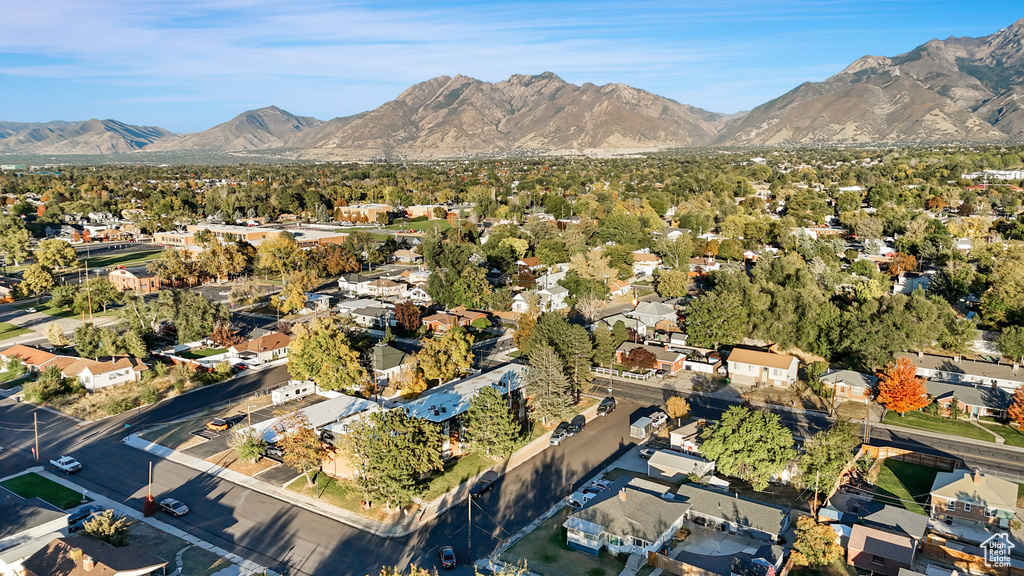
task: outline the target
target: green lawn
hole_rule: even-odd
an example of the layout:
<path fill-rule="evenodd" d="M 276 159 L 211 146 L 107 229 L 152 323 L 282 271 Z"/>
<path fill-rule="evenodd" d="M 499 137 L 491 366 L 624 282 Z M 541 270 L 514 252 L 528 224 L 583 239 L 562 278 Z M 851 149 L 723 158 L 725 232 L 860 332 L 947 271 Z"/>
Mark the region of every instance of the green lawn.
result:
<path fill-rule="evenodd" d="M 617 576 L 625 566 L 625 559 L 619 559 L 602 550 L 598 556 L 570 549 L 566 541 L 566 530 L 562 525 L 568 517 L 570 510 L 567 506 L 544 522 L 500 556 L 502 561 L 520 563 L 525 560 L 531 572 L 547 576 Z"/>
<path fill-rule="evenodd" d="M 1024 447 L 1024 435 L 1020 431 L 1008 426 L 996 423 L 982 421 L 981 425 L 999 435 L 1003 437 L 1006 445 L 1017 447 Z"/>
<path fill-rule="evenodd" d="M 0 372 L 0 389 L 6 390 L 23 384 L 30 375 L 26 372 L 17 373 L 4 371 L 5 372 Z"/>
<path fill-rule="evenodd" d="M 444 232 L 452 227 L 447 220 L 432 220 L 398 223 L 387 226 L 386 229 L 393 230 L 408 230 L 425 231 L 432 230 L 436 227 L 439 232 Z"/>
<path fill-rule="evenodd" d="M 364 495 L 355 483 L 349 480 L 342 480 L 331 477 L 325 474 L 318 474 L 315 487 L 307 487 L 305 477 L 300 477 L 286 486 L 287 489 L 319 499 L 328 503 L 378 521 L 386 521 L 394 518 L 394 514 L 384 513 L 383 503 L 375 503 L 372 509 L 364 510 L 361 505 Z"/>
<path fill-rule="evenodd" d="M 35 473 L 29 473 L 3 481 L 0 485 L 23 498 L 37 497 L 61 509 L 68 509 L 79 505 L 83 503 L 83 494 L 65 487 Z"/>
<path fill-rule="evenodd" d="M 205 348 L 207 349 L 193 350 L 180 354 L 183 357 L 189 359 L 195 359 L 208 357 L 226 352 L 227 348 Z"/>
<path fill-rule="evenodd" d="M 494 465 L 496 461 L 476 453 L 469 453 L 447 466 L 443 472 L 435 472 L 428 481 L 427 489 L 422 497 L 426 502 L 437 498 Z"/>
<path fill-rule="evenodd" d="M 12 338 L 26 334 L 33 332 L 28 329 L 22 328 L 6 322 L 0 322 L 0 340 Z"/>
<path fill-rule="evenodd" d="M 881 503 L 901 506 L 915 513 L 926 515 L 923 505 L 927 502 L 930 490 L 938 470 L 934 468 L 890 459 L 886 459 L 879 472 L 877 480 L 877 493 L 874 500 Z"/>
<path fill-rule="evenodd" d="M 888 411 L 883 419 L 883 423 L 904 427 L 925 430 L 990 442 L 995 442 L 995 438 L 973 424 L 965 421 L 953 420 L 920 412 L 908 412 L 902 417 L 896 412 Z"/>
<path fill-rule="evenodd" d="M 159 258 L 160 254 L 163 250 L 151 250 L 144 251 L 124 253 L 106 256 L 100 256 L 82 259 L 83 267 L 87 262 L 89 269 L 110 267 L 116 265 L 133 265 Z"/>
<path fill-rule="evenodd" d="M 39 313 L 56 318 L 81 318 L 82 314 L 69 310 L 51 307 L 48 302 L 39 304 L 19 306 L 23 309 L 34 306 Z M 101 310 L 93 313 L 93 317 L 98 316 L 109 315 L 113 313 L 113 308 L 109 306 L 106 312 Z M 84 315 L 88 318 L 89 314 L 87 313 Z"/>

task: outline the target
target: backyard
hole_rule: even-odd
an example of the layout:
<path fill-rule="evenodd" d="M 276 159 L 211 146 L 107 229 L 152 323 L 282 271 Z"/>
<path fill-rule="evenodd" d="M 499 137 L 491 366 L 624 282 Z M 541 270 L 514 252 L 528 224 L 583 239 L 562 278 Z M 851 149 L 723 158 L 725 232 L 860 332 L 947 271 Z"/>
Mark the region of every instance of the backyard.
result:
<path fill-rule="evenodd" d="M 880 503 L 900 506 L 918 514 L 927 515 L 924 506 L 928 500 L 930 491 L 938 469 L 926 466 L 904 462 L 888 458 L 883 461 L 879 468 L 876 483 L 877 491 L 874 500 Z"/>
<path fill-rule="evenodd" d="M 25 499 L 36 497 L 57 507 L 63 509 L 72 508 L 90 500 L 77 491 L 67 488 L 49 479 L 34 473 L 28 473 L 5 480 L 0 485 Z"/>
<path fill-rule="evenodd" d="M 193 349 L 180 354 L 181 357 L 188 359 L 199 359 L 224 353 L 228 350 L 224 348 L 204 348 L 202 349 Z"/>
<path fill-rule="evenodd" d="M 501 559 L 506 562 L 521 563 L 525 560 L 531 572 L 547 576 L 617 576 L 625 566 L 625 559 L 621 560 L 603 550 L 597 556 L 570 549 L 566 541 L 566 529 L 562 526 L 571 511 L 567 506 L 544 522 L 501 555 Z"/>
<path fill-rule="evenodd" d="M 888 411 L 882 420 L 886 424 L 932 431 L 941 433 L 990 442 L 995 442 L 995 438 L 984 430 L 969 422 L 944 418 L 917 411 L 908 412 L 902 417 L 896 412 Z"/>
<path fill-rule="evenodd" d="M 804 566 L 795 566 L 790 573 L 791 576 L 857 576 L 858 573 L 854 567 L 848 565 L 845 560 L 841 558 L 828 565 Z"/>

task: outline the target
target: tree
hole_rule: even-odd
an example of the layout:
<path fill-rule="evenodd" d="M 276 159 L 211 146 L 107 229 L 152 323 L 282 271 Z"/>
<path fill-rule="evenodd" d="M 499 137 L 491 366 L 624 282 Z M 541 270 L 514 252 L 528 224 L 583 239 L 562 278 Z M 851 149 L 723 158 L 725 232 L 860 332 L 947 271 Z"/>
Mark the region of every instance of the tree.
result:
<path fill-rule="evenodd" d="M 912 255 L 901 252 L 897 252 L 892 255 L 892 259 L 888 266 L 887 271 L 888 274 L 893 277 L 898 277 L 901 273 L 909 271 L 915 271 L 917 268 L 916 258 Z"/>
<path fill-rule="evenodd" d="M 240 274 L 245 270 L 248 264 L 246 257 L 236 244 L 223 243 L 215 236 L 211 236 L 210 240 L 206 242 L 198 258 L 198 268 L 204 273 L 215 278 L 219 282 L 225 281 L 229 276 Z"/>
<path fill-rule="evenodd" d="M 356 474 L 356 482 L 364 491 L 367 501 L 383 500 L 386 507 L 402 507 L 409 503 L 417 490 L 418 480 L 429 472 L 443 469 L 441 449 L 444 440 L 439 426 L 427 420 L 409 417 L 404 410 L 391 410 L 368 413 L 356 420 L 342 440 L 344 449 Z"/>
<path fill-rule="evenodd" d="M 664 265 L 671 270 L 679 270 L 687 272 L 689 264 L 689 259 L 692 255 L 693 251 L 693 243 L 689 236 L 685 234 L 680 234 L 673 241 L 664 236 L 655 241 L 652 251 L 662 258 Z"/>
<path fill-rule="evenodd" d="M 411 302 L 403 302 L 396 305 L 394 309 L 396 320 L 401 327 L 408 331 L 416 331 L 421 325 L 421 313 L 419 307 Z"/>
<path fill-rule="evenodd" d="M 210 338 L 218 346 L 226 348 L 236 344 L 241 343 L 244 339 L 229 323 L 223 322 L 218 322 L 215 326 Z"/>
<path fill-rule="evenodd" d="M 119 303 L 122 299 L 123 295 L 113 284 L 107 277 L 100 277 L 90 280 L 88 280 L 76 299 L 76 307 L 80 310 L 89 310 L 89 299 L 91 299 L 93 313 L 100 307 L 105 312 L 108 305 L 114 303 Z"/>
<path fill-rule="evenodd" d="M 634 370 L 653 369 L 657 366 L 657 356 L 643 347 L 637 346 L 629 351 L 624 359 L 622 360 L 623 364 Z"/>
<path fill-rule="evenodd" d="M 199 269 L 197 260 L 190 250 L 169 248 L 162 251 L 160 258 L 147 264 L 147 271 L 154 274 L 162 281 L 167 280 L 176 285 L 183 282 L 194 283 L 197 279 Z"/>
<path fill-rule="evenodd" d="M 686 312 L 685 324 L 690 344 L 702 347 L 718 349 L 720 345 L 733 345 L 740 341 L 747 323 L 746 307 L 738 295 L 732 292 L 718 293 L 712 290 L 693 300 Z"/>
<path fill-rule="evenodd" d="M 47 340 L 54 346 L 59 348 L 69 346 L 72 344 L 66 336 L 63 328 L 58 323 L 54 322 L 48 326 L 46 333 Z"/>
<path fill-rule="evenodd" d="M 594 345 L 594 361 L 602 366 L 606 365 L 610 366 L 614 359 L 616 346 L 610 329 L 597 325 L 594 329 L 593 335 Z"/>
<path fill-rule="evenodd" d="M 577 325 L 571 325 L 562 339 L 560 339 L 556 348 L 566 368 L 567 378 L 570 388 L 578 400 L 581 393 L 593 379 L 593 375 L 590 370 L 594 353 L 590 336 L 584 327 Z"/>
<path fill-rule="evenodd" d="M 0 256 L 3 256 L 6 263 L 16 265 L 26 261 L 30 253 L 29 249 L 30 235 L 23 222 L 20 218 L 12 216 L 0 216 Z"/>
<path fill-rule="evenodd" d="M 228 445 L 235 450 L 237 459 L 248 462 L 256 462 L 262 457 L 266 450 L 267 444 L 263 432 L 247 426 L 238 428 L 233 431 L 228 441 Z"/>
<path fill-rule="evenodd" d="M 159 307 L 163 309 L 161 313 L 169 316 L 177 331 L 177 338 L 179 343 L 194 342 L 207 337 L 212 334 L 215 326 L 219 323 L 229 322 L 229 312 L 225 304 L 215 303 L 208 300 L 201 295 L 190 290 L 160 291 L 158 298 Z"/>
<path fill-rule="evenodd" d="M 88 358 L 94 358 L 99 357 L 101 333 L 101 329 L 92 324 L 86 323 L 76 328 L 73 335 L 74 344 L 77 352 L 80 356 Z"/>
<path fill-rule="evenodd" d="M 461 327 L 455 327 L 439 338 L 428 339 L 418 355 L 419 365 L 427 379 L 432 380 L 436 379 L 441 383 L 449 381 L 457 376 L 469 373 L 473 360 L 472 341 L 467 331 Z"/>
<path fill-rule="evenodd" d="M 908 357 L 901 357 L 895 364 L 889 363 L 881 375 L 878 385 L 877 401 L 887 409 L 895 411 L 902 416 L 908 411 L 917 410 L 928 405 L 929 401 L 923 379 L 916 376 L 916 367 Z"/>
<path fill-rule="evenodd" d="M 116 515 L 111 509 L 95 515 L 89 520 L 84 523 L 84 530 L 86 534 L 97 538 L 115 547 L 122 547 L 127 545 L 131 530 L 130 519 L 124 516 Z"/>
<path fill-rule="evenodd" d="M 1024 327 L 1020 326 L 1008 326 L 1003 329 L 998 338 L 997 342 L 1000 352 L 1005 356 L 1015 362 L 1020 362 L 1024 361 Z"/>
<path fill-rule="evenodd" d="M 608 306 L 608 302 L 606 298 L 590 295 L 584 295 L 577 299 L 575 303 L 574 308 L 586 319 L 588 323 L 592 323 L 598 319 L 598 315 Z"/>
<path fill-rule="evenodd" d="M 799 461 L 799 467 L 805 484 L 818 483 L 820 493 L 829 493 L 832 487 L 838 480 L 843 469 L 854 456 L 854 452 L 860 443 L 857 433 L 852 424 L 846 421 L 838 421 L 828 429 L 819 432 L 805 444 L 805 450 Z"/>
<path fill-rule="evenodd" d="M 73 284 L 61 284 L 55 286 L 50 290 L 51 296 L 48 304 L 51 309 L 55 308 L 61 310 L 71 308 L 80 289 L 80 286 Z"/>
<path fill-rule="evenodd" d="M 34 381 L 26 382 L 23 387 L 24 394 L 25 398 L 37 403 L 44 403 L 71 391 L 71 386 L 69 380 L 64 377 L 60 369 L 55 366 L 50 366 L 43 370 Z"/>
<path fill-rule="evenodd" d="M 319 285 L 321 281 L 313 271 L 303 270 L 298 270 L 287 274 L 287 284 L 283 289 L 276 297 L 280 312 L 287 313 L 303 309 L 306 304 L 306 293 L 311 291 Z"/>
<path fill-rule="evenodd" d="M 666 403 L 668 416 L 676 420 L 678 425 L 680 419 L 687 415 L 690 411 L 690 406 L 687 400 L 679 396 L 672 396 L 667 399 Z"/>
<path fill-rule="evenodd" d="M 1009 420 L 1017 424 L 1018 428 L 1024 430 L 1024 387 L 1018 387 L 1013 396 L 1008 411 Z"/>
<path fill-rule="evenodd" d="M 311 324 L 299 324 L 295 329 L 295 335 L 289 346 L 289 356 L 288 371 L 294 380 L 313 380 L 317 385 L 326 390 L 342 390 L 350 393 L 361 388 L 368 379 L 367 373 L 359 360 L 359 352 L 352 347 L 344 331 L 333 320 L 321 318 L 316 320 Z"/>
<path fill-rule="evenodd" d="M 23 277 L 24 284 L 37 296 L 37 302 L 41 293 L 46 291 L 54 286 L 55 280 L 52 271 L 48 268 L 37 263 L 24 270 Z"/>
<path fill-rule="evenodd" d="M 304 254 L 298 246 L 290 233 L 282 233 L 277 237 L 263 241 L 257 249 L 256 265 L 258 269 L 283 276 L 297 269 L 303 264 Z"/>
<path fill-rule="evenodd" d="M 530 368 L 526 375 L 525 382 L 527 393 L 531 396 L 530 403 L 535 415 L 541 418 L 542 423 L 563 420 L 569 416 L 572 399 L 562 363 L 552 346 L 542 345 L 533 348 L 529 354 L 529 362 Z"/>
<path fill-rule="evenodd" d="M 283 459 L 284 463 L 299 470 L 306 476 L 307 486 L 314 486 L 312 474 L 320 469 L 325 450 L 315 431 L 304 412 L 296 410 L 290 412 L 278 413 L 278 426 L 285 431 L 278 435 L 276 443 L 283 451 Z"/>
<path fill-rule="evenodd" d="M 753 410 L 740 406 L 732 406 L 722 416 L 718 423 L 705 429 L 702 435 L 701 454 L 705 459 L 716 462 L 717 469 L 727 476 L 736 476 L 751 483 L 755 490 L 761 491 L 767 488 L 771 477 L 782 470 L 797 454 L 793 447 L 794 443 L 791 431 L 781 424 L 778 414 Z"/>
<path fill-rule="evenodd" d="M 76 249 L 70 243 L 64 240 L 54 239 L 48 239 L 41 242 L 38 249 L 35 254 L 36 260 L 40 265 L 50 269 L 60 269 L 74 265 L 78 262 Z"/>
<path fill-rule="evenodd" d="M 661 272 L 656 281 L 656 290 L 659 296 L 666 298 L 676 298 L 688 295 L 688 288 L 690 284 L 690 280 L 688 272 L 684 269 L 679 270 L 666 270 Z"/>
<path fill-rule="evenodd" d="M 794 564 L 801 566 L 818 565 L 831 565 L 843 556 L 844 550 L 833 527 L 825 524 L 820 524 L 809 516 L 799 516 L 796 525 L 792 557 Z"/>
<path fill-rule="evenodd" d="M 465 415 L 465 422 L 467 439 L 475 449 L 483 451 L 488 457 L 493 455 L 507 457 L 514 451 L 522 429 L 511 411 L 509 402 L 495 386 L 483 387 L 471 400 L 469 408 Z"/>

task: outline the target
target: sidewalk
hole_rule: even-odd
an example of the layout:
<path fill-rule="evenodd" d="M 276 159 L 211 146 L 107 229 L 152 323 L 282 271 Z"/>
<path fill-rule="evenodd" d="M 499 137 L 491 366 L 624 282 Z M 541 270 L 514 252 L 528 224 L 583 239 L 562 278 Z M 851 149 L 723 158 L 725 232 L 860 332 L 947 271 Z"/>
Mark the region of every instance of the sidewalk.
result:
<path fill-rule="evenodd" d="M 891 432 L 899 432 L 908 433 L 946 440 L 952 440 L 969 444 L 991 448 L 996 447 L 1022 454 L 1024 454 L 1024 448 L 1005 444 L 997 442 L 989 442 L 961 436 L 946 434 L 910 427 L 891 425 L 872 420 L 872 426 L 885 429 Z M 985 431 L 997 436 L 989 430 L 985 429 Z"/>
<path fill-rule="evenodd" d="M 139 438 L 140 431 L 125 437 L 122 441 L 127 445 L 167 460 L 228 481 L 296 505 L 316 514 L 341 522 L 352 527 L 385 538 L 390 538 L 406 536 L 465 500 L 470 489 L 479 476 L 470 479 L 456 488 L 429 503 L 420 513 L 407 515 L 398 523 L 386 524 L 364 517 L 356 513 L 290 490 L 270 484 L 197 458 Z M 528 461 L 548 447 L 550 431 L 516 452 L 503 464 L 497 464 L 490 470 L 496 470 L 500 476 Z M 582 412 L 590 420 L 596 416 L 597 404 Z"/>
<path fill-rule="evenodd" d="M 86 495 L 99 505 L 109 509 L 113 509 L 117 514 L 130 517 L 147 524 L 161 531 L 184 540 L 190 544 L 211 552 L 228 560 L 239 566 L 245 574 L 265 574 L 269 576 L 281 576 L 265 567 L 211 544 L 177 528 L 152 517 L 145 517 L 142 512 L 94 492 L 90 492 L 67 479 L 67 477 L 54 475 L 40 467 L 32 467 L 25 472 L 33 472 L 50 480 Z"/>

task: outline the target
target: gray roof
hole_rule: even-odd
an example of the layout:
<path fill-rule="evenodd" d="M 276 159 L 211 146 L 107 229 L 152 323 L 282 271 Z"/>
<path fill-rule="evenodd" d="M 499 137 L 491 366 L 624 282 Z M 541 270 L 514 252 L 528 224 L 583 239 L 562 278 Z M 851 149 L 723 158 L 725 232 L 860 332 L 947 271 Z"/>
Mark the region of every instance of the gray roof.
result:
<path fill-rule="evenodd" d="M 853 387 L 873 388 L 878 383 L 878 377 L 872 375 L 850 370 L 831 370 L 821 375 L 819 379 L 822 383 L 831 384 L 838 383 Z"/>
<path fill-rule="evenodd" d="M 23 500 L 12 498 L 0 502 L 0 540 L 16 535 L 61 518 L 67 518 L 67 513 L 56 509 L 37 498 Z"/>
<path fill-rule="evenodd" d="M 421 418 L 436 422 L 443 422 L 468 410 L 471 401 L 478 391 L 489 386 L 494 386 L 504 395 L 523 387 L 525 383 L 526 367 L 519 364 L 508 364 L 474 376 L 430 389 L 415 400 L 402 405 L 411 417 Z"/>
<path fill-rule="evenodd" d="M 671 497 L 666 486 L 628 476 L 622 476 L 588 502 L 585 507 L 571 515 L 563 525 L 569 528 L 581 529 L 590 534 L 596 525 L 609 534 L 641 538 L 649 542 L 656 542 L 691 508 L 689 504 Z M 625 498 L 619 497 L 622 490 Z"/>
<path fill-rule="evenodd" d="M 959 402 L 974 406 L 982 406 L 993 409 L 1004 410 L 1008 408 L 1012 399 L 1011 395 L 1003 389 L 986 386 L 977 387 L 967 384 L 956 383 L 928 380 L 925 384 L 928 394 L 937 399 L 956 397 Z"/>
<path fill-rule="evenodd" d="M 353 310 L 351 313 L 352 316 L 358 316 L 380 318 L 384 316 L 390 309 L 387 308 L 370 306 Z"/>
<path fill-rule="evenodd" d="M 664 472 L 674 471 L 681 474 L 686 475 L 693 473 L 703 473 L 708 470 L 711 463 L 703 458 L 673 451 L 663 450 L 657 450 L 648 461 L 649 470 L 652 467 Z"/>
<path fill-rule="evenodd" d="M 952 472 L 938 472 L 932 486 L 931 495 L 979 506 L 984 506 L 1011 511 L 1016 510 L 1017 486 L 1009 481 L 979 473 L 973 476 L 970 470 L 959 469 Z"/>
<path fill-rule="evenodd" d="M 928 522 L 928 517 L 901 508 L 886 505 L 880 510 L 862 517 L 865 524 L 890 530 L 919 540 L 923 538 Z"/>
<path fill-rule="evenodd" d="M 768 504 L 755 501 L 692 484 L 682 484 L 676 490 L 677 498 L 682 498 L 691 504 L 692 511 L 703 515 L 724 520 L 737 525 L 754 529 L 769 534 L 779 535 L 782 531 L 790 512 L 786 509 Z"/>
<path fill-rule="evenodd" d="M 609 328 L 613 328 L 616 323 L 620 321 L 622 322 L 626 328 L 636 328 L 639 323 L 639 321 L 624 315 L 624 314 L 619 313 L 601 318 L 598 323 L 606 324 Z"/>
<path fill-rule="evenodd" d="M 959 362 L 951 357 L 924 354 L 919 358 L 917 354 L 904 353 L 895 355 L 897 359 L 907 357 L 918 367 L 954 374 L 970 375 L 990 379 L 999 379 L 1011 381 L 1024 382 L 1024 368 L 1018 366 L 1015 371 L 1014 365 L 1000 361 L 992 362 L 964 359 Z"/>
<path fill-rule="evenodd" d="M 376 344 L 372 350 L 372 360 L 374 369 L 378 371 L 386 371 L 401 365 L 405 360 L 408 355 L 404 352 L 386 344 Z"/>
<path fill-rule="evenodd" d="M 630 314 L 638 315 L 661 316 L 675 318 L 677 313 L 673 307 L 657 302 L 640 302 Z"/>
<path fill-rule="evenodd" d="M 864 525 L 857 524 L 852 527 L 847 549 L 863 551 L 868 554 L 876 555 L 902 563 L 912 565 L 915 547 L 910 537 L 884 530 Z"/>

